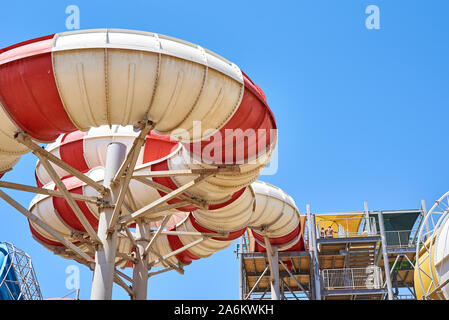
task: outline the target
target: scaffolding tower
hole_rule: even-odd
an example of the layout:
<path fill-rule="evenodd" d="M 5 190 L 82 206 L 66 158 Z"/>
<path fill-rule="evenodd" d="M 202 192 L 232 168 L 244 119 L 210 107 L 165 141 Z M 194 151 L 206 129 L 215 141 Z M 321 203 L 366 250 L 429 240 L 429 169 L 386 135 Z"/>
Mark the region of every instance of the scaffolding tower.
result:
<path fill-rule="evenodd" d="M 5 258 L 8 262 L 4 264 L 6 269 L 0 274 L 0 290 L 2 290 L 5 295 L 1 299 L 10 300 L 42 300 L 42 295 L 33 266 L 30 256 L 25 252 L 8 242 L 0 242 L 0 246 L 6 249 L 6 253 Z"/>
<path fill-rule="evenodd" d="M 254 252 L 251 234 L 245 234 L 241 239 L 236 252 L 239 259 L 240 277 L 240 300 L 251 300 L 279 299 L 314 300 L 416 300 L 413 283 L 417 232 L 426 213 L 425 202 L 421 200 L 421 208 L 408 210 L 393 210 L 369 211 L 366 201 L 362 212 L 312 213 L 308 204 L 306 228 L 304 232 L 305 250 L 292 252 L 278 252 L 274 246 L 267 248 L 267 252 Z"/>

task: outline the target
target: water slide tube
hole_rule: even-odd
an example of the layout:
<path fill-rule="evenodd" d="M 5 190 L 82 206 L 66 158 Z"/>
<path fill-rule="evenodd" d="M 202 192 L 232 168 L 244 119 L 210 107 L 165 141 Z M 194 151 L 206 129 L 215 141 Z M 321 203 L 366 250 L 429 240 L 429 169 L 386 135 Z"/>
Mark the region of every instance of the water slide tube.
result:
<path fill-rule="evenodd" d="M 281 190 L 264 182 L 257 181 L 231 195 L 228 200 L 211 204 L 208 210 L 191 208 L 190 206 L 173 209 L 173 214 L 166 226 L 169 230 L 199 231 L 204 232 L 231 232 L 228 238 L 212 238 L 174 257 L 171 262 L 175 263 L 190 264 L 192 260 L 207 257 L 216 251 L 227 247 L 249 227 L 253 229 L 253 234 L 259 245 L 258 251 L 263 251 L 264 239 L 256 230 L 265 231 L 271 243 L 281 250 L 303 250 L 303 239 L 299 221 L 299 214 L 293 199 Z M 101 182 L 103 178 L 107 145 L 112 142 L 120 142 L 126 145 L 129 150 L 137 134 L 130 125 L 126 127 L 114 126 L 110 130 L 108 126 L 91 129 L 85 133 L 78 131 L 62 135 L 53 143 L 48 145 L 46 149 L 86 174 L 96 181 Z M 63 199 L 44 195 L 37 195 L 30 204 L 30 211 L 55 228 L 72 242 L 76 241 L 71 235 L 86 232 L 71 209 Z M 146 139 L 146 143 L 140 152 L 135 172 L 144 172 L 151 168 L 172 168 L 184 160 L 186 149 L 182 144 L 151 132 Z M 125 197 L 125 203 L 134 202 L 140 208 L 161 196 L 157 190 L 141 182 L 132 180 L 129 187 L 133 199 Z M 157 254 L 164 255 L 197 239 L 197 236 L 185 236 L 161 235 L 157 240 L 154 247 Z M 97 191 L 55 166 L 56 171 L 71 192 L 93 196 Z M 52 251 L 61 245 L 45 231 L 30 223 L 31 230 L 34 238 Z M 54 184 L 38 159 L 35 173 L 37 185 L 54 190 Z M 80 203 L 81 209 L 96 230 L 99 217 L 98 208 L 94 205 Z M 118 235 L 118 250 L 122 253 L 131 253 L 131 244 L 124 233 Z M 155 228 L 160 225 L 161 217 L 156 214 L 147 219 L 150 227 Z M 132 210 L 125 205 L 122 216 L 129 215 Z M 210 189 L 206 184 L 197 188 Z M 155 254 L 150 254 L 149 259 L 156 259 Z M 157 178 L 152 178 L 158 182 L 164 182 Z"/>
<path fill-rule="evenodd" d="M 435 229 L 434 234 L 428 238 L 425 244 L 420 251 L 418 257 L 420 264 L 420 269 L 416 265 L 415 269 L 414 280 L 417 299 L 421 300 L 426 294 L 433 293 L 428 296 L 428 299 L 437 300 L 449 300 L 449 287 L 447 284 L 449 280 L 449 215 L 446 214 L 439 227 Z M 429 248 L 427 251 L 425 247 Z"/>
<path fill-rule="evenodd" d="M 441 285 L 441 295 L 440 299 L 449 300 L 449 287 L 447 284 L 449 280 L 449 215 L 446 215 L 440 227 L 436 231 L 437 233 L 435 239 L 434 247 L 432 253 L 434 256 L 433 260 L 434 274 L 436 277 L 436 286 Z"/>
<path fill-rule="evenodd" d="M 432 237 L 427 240 L 425 245 L 430 248 L 430 259 L 429 256 L 429 252 L 423 247 L 418 254 L 417 259 L 421 266 L 421 270 L 417 267 L 418 265 L 417 263 L 415 267 L 414 278 L 414 286 L 417 300 L 422 300 L 426 293 L 434 290 L 438 286 L 438 282 L 432 282 L 432 279 L 435 278 L 436 273 L 434 261 L 435 259 L 435 239 L 436 238 Z M 437 295 L 435 293 L 429 297 L 433 299 L 438 299 Z"/>
<path fill-rule="evenodd" d="M 256 181 L 263 167 L 270 161 L 277 137 L 274 117 L 267 104 L 264 93 L 234 64 L 202 47 L 184 41 L 153 33 L 111 29 L 97 29 L 62 33 L 31 40 L 0 50 L 0 172 L 15 166 L 21 155 L 31 151 L 15 139 L 18 132 L 25 132 L 37 142 L 53 143 L 47 146 L 48 150 L 97 181 L 101 181 L 104 175 L 105 141 L 116 138 L 128 144 L 136 135 L 118 126 L 134 125 L 144 119 L 152 120 L 154 128 L 141 152 L 135 172 L 143 172 L 176 169 L 206 168 L 219 164 L 239 164 L 241 172 L 223 172 L 207 178 L 204 183 L 190 189 L 185 195 L 207 201 L 207 209 L 187 205 L 178 209 L 178 213 L 173 215 L 170 227 L 179 230 L 217 232 L 224 231 L 230 233 L 228 238 L 212 238 L 171 258 L 172 262 L 186 264 L 226 247 L 250 226 L 260 238 L 265 234 L 273 244 L 286 251 L 301 243 L 299 215 L 292 199 L 279 189 Z M 64 200 L 38 195 L 31 203 L 30 210 L 82 249 L 89 250 L 78 235 L 86 232 Z M 134 179 L 130 186 L 137 207 L 142 207 L 164 194 Z M 192 241 L 196 237 L 181 235 L 160 236 L 154 250 L 163 255 Z M 64 172 L 57 171 L 71 192 L 96 195 L 96 191 Z M 30 223 L 33 236 L 48 247 L 54 248 L 62 245 L 41 229 Z M 156 182 L 171 190 L 197 177 L 184 177 L 152 178 Z M 98 208 L 80 202 L 81 208 L 90 224 L 95 227 L 98 220 Z M 48 188 L 55 188 L 37 163 L 36 171 L 37 184 Z M 118 246 L 120 251 L 129 252 L 130 244 L 122 237 Z M 115 133 L 104 132 L 104 125 L 115 129 Z M 171 202 L 182 201 L 174 198 Z"/>
<path fill-rule="evenodd" d="M 21 290 L 20 291 L 20 287 L 17 283 L 13 283 L 18 280 L 17 279 L 15 272 L 11 264 L 11 258 L 8 249 L 6 245 L 0 243 L 0 300 L 16 300 L 20 294 Z"/>

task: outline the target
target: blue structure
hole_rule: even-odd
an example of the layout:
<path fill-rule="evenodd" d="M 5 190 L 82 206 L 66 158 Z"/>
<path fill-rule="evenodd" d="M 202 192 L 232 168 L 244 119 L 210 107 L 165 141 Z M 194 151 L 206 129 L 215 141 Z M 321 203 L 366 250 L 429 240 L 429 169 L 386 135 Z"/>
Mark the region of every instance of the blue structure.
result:
<path fill-rule="evenodd" d="M 0 300 L 13 300 L 24 299 L 20 295 L 20 287 L 15 271 L 12 264 L 12 259 L 9 253 L 8 248 L 5 244 L 1 243 L 0 246 Z"/>
<path fill-rule="evenodd" d="M 6 242 L 0 242 L 0 300 L 42 300 L 42 295 L 40 289 L 30 256 L 10 243 Z"/>

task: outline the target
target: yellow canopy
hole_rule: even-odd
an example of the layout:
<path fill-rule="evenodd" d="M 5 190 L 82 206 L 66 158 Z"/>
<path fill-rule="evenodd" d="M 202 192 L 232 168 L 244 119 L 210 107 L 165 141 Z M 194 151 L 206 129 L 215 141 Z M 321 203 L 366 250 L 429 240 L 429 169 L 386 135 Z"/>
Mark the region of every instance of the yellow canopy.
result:
<path fill-rule="evenodd" d="M 341 227 L 345 232 L 347 234 L 354 234 L 358 232 L 362 218 L 365 216 L 362 214 L 356 214 L 354 215 L 337 215 L 333 216 L 329 215 L 325 216 L 316 216 L 316 224 L 319 231 L 322 227 L 326 230 L 329 227 L 337 233 L 339 232 Z"/>

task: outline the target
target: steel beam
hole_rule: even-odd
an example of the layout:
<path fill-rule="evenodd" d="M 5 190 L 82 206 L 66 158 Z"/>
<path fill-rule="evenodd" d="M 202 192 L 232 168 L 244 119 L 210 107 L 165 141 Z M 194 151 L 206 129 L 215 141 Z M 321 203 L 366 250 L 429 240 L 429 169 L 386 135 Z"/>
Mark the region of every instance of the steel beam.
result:
<path fill-rule="evenodd" d="M 269 268 L 269 266 L 266 266 L 266 267 L 249 292 L 246 296 L 244 300 L 247 300 L 253 292 L 263 278 L 265 274 Z"/>
<path fill-rule="evenodd" d="M 136 300 L 147 300 L 148 273 L 148 261 L 145 249 L 148 243 L 149 233 L 149 226 L 142 219 L 137 222 L 136 228 L 136 245 L 137 243 L 136 252 L 136 257 L 137 261 L 134 265 L 133 270 L 133 289 L 134 295 Z"/>
<path fill-rule="evenodd" d="M 156 232 L 153 236 L 150 241 L 144 249 L 143 254 L 145 256 L 147 256 L 149 253 L 152 246 L 157 238 L 165 227 L 172 215 L 171 214 L 166 216 L 165 216 Z"/>
<path fill-rule="evenodd" d="M 33 222 L 60 241 L 65 247 L 77 254 L 83 259 L 90 263 L 94 263 L 93 262 L 92 258 L 86 254 L 73 244 L 67 240 L 59 233 L 36 216 L 0 189 L 0 197 L 9 204 L 26 217 Z"/>
<path fill-rule="evenodd" d="M 149 267 L 151 267 L 161 262 L 166 260 L 171 257 L 180 253 L 204 241 L 208 239 L 210 237 L 203 237 L 201 238 L 196 240 L 168 254 L 149 263 Z"/>
<path fill-rule="evenodd" d="M 154 188 L 167 194 L 173 191 L 173 190 L 163 185 L 148 179 L 139 177 L 134 177 L 132 178 L 142 183 Z M 199 208 L 206 209 L 208 208 L 208 204 L 204 201 L 196 199 L 193 199 L 182 194 L 181 194 L 177 197 L 180 199 L 187 202 L 199 207 Z M 221 201 L 226 201 L 229 199 L 225 198 L 227 199 L 225 199 Z"/>
<path fill-rule="evenodd" d="M 42 164 L 46 170 L 61 193 L 63 194 L 66 201 L 90 237 L 92 241 L 97 243 L 101 243 L 100 239 L 80 208 L 65 185 L 59 177 L 56 172 L 47 159 L 40 154 L 35 154 L 40 160 Z"/>
<path fill-rule="evenodd" d="M 162 231 L 161 234 L 172 235 L 180 235 L 199 236 L 203 236 L 221 238 L 225 238 L 229 236 L 229 232 L 206 233 L 204 232 L 184 231 L 183 231 Z"/>
<path fill-rule="evenodd" d="M 131 180 L 133 173 L 141 148 L 145 142 L 145 138 L 147 134 L 150 130 L 152 126 L 146 125 L 140 132 L 138 137 L 134 140 L 133 145 L 128 153 L 125 161 L 121 165 L 120 169 L 116 174 L 112 182 L 113 185 L 120 183 L 120 189 L 110 222 L 109 223 L 108 230 L 111 231 L 111 229 L 115 227 L 119 216 L 121 212 L 122 206 L 129 189 L 129 184 Z"/>
<path fill-rule="evenodd" d="M 133 173 L 129 168 L 134 168 L 135 164 L 141 148 L 145 142 L 146 136 L 148 133 L 154 126 L 152 122 L 147 120 L 145 120 L 140 123 L 140 132 L 138 136 L 134 139 L 133 144 L 125 159 L 121 164 L 119 169 L 118 169 L 113 178 L 111 184 L 117 184 L 124 174 L 127 175 L 129 174 L 129 179 Z"/>
<path fill-rule="evenodd" d="M 202 175 L 195 179 L 176 189 L 171 191 L 171 192 L 147 205 L 128 216 L 123 219 L 123 222 L 127 222 L 133 219 L 137 219 L 142 216 L 146 214 L 153 209 L 160 205 L 161 205 L 170 200 L 185 192 L 194 186 L 199 184 L 212 174 L 205 174 L 207 175 Z"/>
<path fill-rule="evenodd" d="M 232 167 L 223 167 L 195 169 L 177 170 L 171 170 L 151 171 L 147 173 L 135 173 L 131 176 L 134 178 L 164 177 L 171 176 L 171 177 L 176 176 L 193 176 L 203 174 L 213 173 L 234 172 L 239 172 L 239 168 L 234 166 Z"/>
<path fill-rule="evenodd" d="M 37 144 L 33 142 L 30 136 L 22 132 L 16 133 L 15 139 L 19 142 L 31 149 L 36 156 L 39 154 L 50 161 L 66 171 L 71 174 L 75 176 L 82 181 L 96 189 L 101 195 L 108 191 L 100 184 L 90 178 L 86 175 L 77 170 L 65 162 L 55 156 L 49 152 L 42 148 Z"/>
<path fill-rule="evenodd" d="M 281 298 L 280 288 L 279 265 L 278 252 L 277 247 L 272 247 L 269 240 L 268 236 L 264 236 L 266 251 L 267 249 L 267 256 L 269 264 L 270 270 L 271 300 L 280 300 Z"/>
<path fill-rule="evenodd" d="M 184 274 L 184 270 L 183 270 L 182 266 L 180 266 L 173 264 L 167 260 L 164 260 L 163 256 L 162 258 L 162 255 L 155 251 L 154 251 L 151 247 L 149 251 L 155 255 L 160 259 L 162 260 L 161 263 L 166 267 L 170 267 L 177 271 L 178 273 L 182 275 Z"/>
<path fill-rule="evenodd" d="M 134 221 L 135 221 L 144 215 L 149 215 L 166 211 L 167 213 L 163 215 L 170 215 L 172 214 L 169 210 L 184 206 L 189 203 L 188 202 L 182 201 L 181 202 L 172 204 L 168 204 L 160 203 L 154 205 L 153 206 L 154 202 L 139 210 L 127 216 L 125 216 L 119 219 L 118 224 L 125 226 L 130 224 Z M 141 212 L 143 208 L 147 208 L 145 212 Z"/>
<path fill-rule="evenodd" d="M 39 194 L 48 195 L 48 196 L 64 198 L 66 196 L 62 192 L 55 190 L 51 190 L 49 189 L 36 187 L 20 184 L 4 181 L 0 181 L 0 187 L 16 190 Z M 89 203 L 97 204 L 100 202 L 99 198 L 86 196 L 78 194 L 71 193 L 72 198 L 78 201 L 91 202 Z"/>
<path fill-rule="evenodd" d="M 115 270 L 115 262 L 117 239 L 117 233 L 115 229 L 111 232 L 107 231 L 112 218 L 113 210 L 111 207 L 103 207 L 100 213 L 98 228 L 98 235 L 103 245 L 96 248 L 95 258 L 96 264 L 93 278 L 91 296 L 91 300 L 110 300 L 112 297 L 112 285 L 114 280 Z M 110 190 L 105 198 L 109 203 L 115 203 L 118 195 L 117 187 L 111 186 L 112 180 L 123 162 L 126 155 L 126 146 L 121 143 L 110 143 L 107 148 L 107 152 L 105 169 L 104 186 L 106 189 Z"/>
<path fill-rule="evenodd" d="M 321 300 L 321 279 L 319 267 L 317 239 L 315 220 L 315 216 L 311 213 L 309 204 L 307 204 L 306 208 L 308 223 L 309 221 L 309 245 L 311 248 L 311 262 L 313 269 L 314 280 L 313 285 L 316 300 Z"/>
<path fill-rule="evenodd" d="M 383 215 L 381 211 L 379 212 L 378 213 L 378 219 L 381 237 L 382 246 L 382 250 L 384 265 L 385 275 L 387 288 L 388 296 L 388 300 L 393 300 L 394 298 L 392 289 L 392 285 L 390 269 L 388 256 L 387 247 L 386 237 L 384 223 Z"/>
<path fill-rule="evenodd" d="M 364 203 L 364 213 L 367 229 L 368 235 L 371 235 L 372 233 L 369 214 L 368 205 L 366 200 Z"/>
<path fill-rule="evenodd" d="M 282 265 L 289 275 L 296 283 L 298 286 L 309 298 L 310 300 L 310 295 L 309 295 L 301 284 L 294 276 L 290 271 L 285 265 L 282 260 L 279 260 L 280 264 Z"/>
<path fill-rule="evenodd" d="M 163 273 L 173 270 L 176 270 L 172 267 L 166 267 L 163 269 L 148 273 L 148 277 L 149 277 Z"/>
<path fill-rule="evenodd" d="M 125 290 L 128 294 L 130 296 L 131 300 L 134 300 L 134 294 L 131 287 L 124 282 L 118 275 L 114 273 L 113 278 L 114 282 L 116 283 Z"/>

